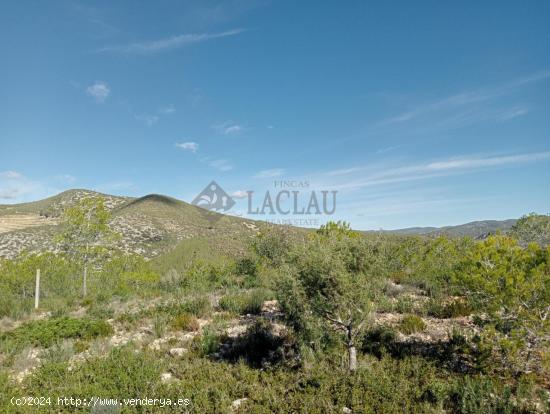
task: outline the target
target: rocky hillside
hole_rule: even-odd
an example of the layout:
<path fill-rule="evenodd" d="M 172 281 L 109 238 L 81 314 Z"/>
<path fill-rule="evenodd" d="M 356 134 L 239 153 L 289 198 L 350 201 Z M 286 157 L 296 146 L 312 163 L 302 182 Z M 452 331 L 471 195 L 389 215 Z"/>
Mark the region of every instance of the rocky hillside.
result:
<path fill-rule="evenodd" d="M 60 228 L 60 217 L 65 208 L 73 205 L 83 198 L 96 195 L 103 195 L 112 214 L 112 227 L 123 236 L 118 247 L 126 251 L 136 253 L 149 257 L 154 257 L 170 249 L 183 241 L 196 237 L 208 239 L 214 247 L 222 250 L 235 250 L 243 247 L 243 242 L 259 230 L 258 224 L 252 221 L 210 212 L 184 202 L 169 197 L 158 195 L 150 195 L 140 198 L 121 197 L 102 194 L 87 190 L 70 190 L 53 197 L 35 202 L 12 205 L 0 205 L 0 257 L 13 257 L 25 250 L 55 250 L 53 239 Z"/>
<path fill-rule="evenodd" d="M 481 239 L 498 232 L 507 233 L 518 220 L 514 219 L 500 221 L 496 220 L 487 220 L 470 222 L 462 225 L 439 227 L 414 227 L 389 231 L 388 232 L 406 235 L 419 235 L 436 236 L 445 235 L 455 237 L 468 236 L 477 239 Z"/>

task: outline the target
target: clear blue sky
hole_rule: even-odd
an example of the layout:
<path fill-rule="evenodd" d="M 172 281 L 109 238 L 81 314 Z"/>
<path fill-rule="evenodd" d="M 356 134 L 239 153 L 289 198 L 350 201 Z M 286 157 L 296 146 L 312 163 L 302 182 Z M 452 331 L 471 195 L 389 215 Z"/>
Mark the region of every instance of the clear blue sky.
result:
<path fill-rule="evenodd" d="M 161 192 L 190 202 L 212 178 L 229 193 L 273 190 L 273 180 L 309 181 L 309 190 L 338 190 L 337 211 L 333 218 L 344 219 L 361 229 L 457 224 L 473 220 L 514 218 L 531 211 L 550 212 L 550 1 L 381 2 L 222 1 L 93 1 L 3 1 L 0 5 L 0 204 L 34 200 L 74 187 L 135 196 Z M 246 200 L 238 198 L 234 214 L 246 211 Z"/>

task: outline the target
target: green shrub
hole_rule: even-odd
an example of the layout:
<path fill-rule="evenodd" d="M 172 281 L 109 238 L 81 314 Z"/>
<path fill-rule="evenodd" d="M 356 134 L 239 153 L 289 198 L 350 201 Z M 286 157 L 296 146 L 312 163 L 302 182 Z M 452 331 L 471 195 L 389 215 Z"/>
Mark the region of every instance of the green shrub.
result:
<path fill-rule="evenodd" d="M 212 307 L 210 300 L 204 296 L 196 297 L 188 300 L 182 303 L 180 307 L 181 311 L 188 313 L 200 318 L 208 315 L 211 313 Z"/>
<path fill-rule="evenodd" d="M 236 261 L 236 270 L 237 274 L 242 275 L 254 277 L 257 275 L 258 268 L 257 264 L 255 260 L 249 257 L 245 257 Z"/>
<path fill-rule="evenodd" d="M 399 325 L 399 331 L 405 334 L 410 334 L 414 333 L 421 332 L 426 328 L 426 325 L 422 318 L 416 315 L 405 315 Z"/>
<path fill-rule="evenodd" d="M 153 319 L 153 331 L 155 335 L 155 337 L 160 338 L 164 335 L 166 329 L 167 319 L 164 315 L 156 315 Z"/>
<path fill-rule="evenodd" d="M 472 313 L 472 309 L 470 305 L 464 300 L 456 300 L 445 302 L 439 299 L 432 298 L 428 303 L 428 314 L 431 316 L 442 319 L 459 317 L 464 316 L 468 316 Z"/>
<path fill-rule="evenodd" d="M 30 321 L 11 331 L 0 335 L 0 343 L 3 343 L 2 348 L 15 349 L 21 349 L 27 346 L 36 346 L 49 347 L 61 340 L 71 338 L 89 340 L 97 337 L 110 335 L 113 331 L 111 326 L 102 320 L 84 319 L 79 319 L 67 317 Z"/>
<path fill-rule="evenodd" d="M 281 265 L 287 256 L 291 248 L 291 244 L 289 232 L 287 229 L 282 226 L 272 226 L 265 229 L 255 238 L 252 244 L 253 249 L 257 255 L 271 265 L 276 267 Z"/>
<path fill-rule="evenodd" d="M 380 358 L 387 353 L 394 353 L 396 347 L 396 342 L 397 336 L 395 330 L 386 326 L 377 326 L 367 331 L 363 339 L 361 348 L 363 352 L 372 354 Z"/>
<path fill-rule="evenodd" d="M 198 331 L 200 327 L 199 323 L 196 317 L 188 313 L 184 313 L 179 315 L 173 320 L 172 319 L 171 325 L 174 329 L 188 331 Z"/>
<path fill-rule="evenodd" d="M 135 353 L 132 347 L 125 347 L 121 348 L 115 348 L 106 356 L 88 359 L 85 363 L 76 365 L 70 369 L 67 363 L 51 362 L 45 364 L 26 380 L 25 389 L 31 395 L 38 395 L 45 392 L 55 400 L 59 397 L 69 396 L 77 398 L 89 398 L 93 396 L 104 398 L 127 398 L 144 395 L 159 396 L 160 385 L 160 374 L 165 364 L 154 355 L 144 351 Z M 68 406 L 57 406 L 55 412 L 74 412 L 75 408 Z M 40 409 L 34 412 L 43 412 L 44 408 Z"/>
<path fill-rule="evenodd" d="M 243 307 L 243 294 L 227 294 L 220 299 L 219 304 L 220 309 L 231 313 L 240 314 Z"/>
<path fill-rule="evenodd" d="M 273 295 L 270 291 L 263 289 L 255 289 L 244 293 L 228 294 L 221 298 L 218 306 L 223 310 L 237 314 L 259 314 L 261 313 L 263 302 L 273 297 Z"/>
<path fill-rule="evenodd" d="M 395 304 L 395 311 L 402 314 L 409 313 L 413 312 L 415 303 L 414 302 L 412 298 L 408 296 L 404 296 L 398 298 Z"/>
<path fill-rule="evenodd" d="M 201 335 L 195 336 L 191 344 L 191 349 L 197 356 L 202 357 L 208 356 L 218 352 L 221 342 L 221 336 L 211 329 L 207 327 L 203 330 Z"/>

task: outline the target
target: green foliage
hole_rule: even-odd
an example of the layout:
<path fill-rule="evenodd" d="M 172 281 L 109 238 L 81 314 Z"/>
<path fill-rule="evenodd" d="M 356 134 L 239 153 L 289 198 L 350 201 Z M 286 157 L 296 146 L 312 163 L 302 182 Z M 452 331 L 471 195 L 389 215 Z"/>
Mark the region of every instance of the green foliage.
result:
<path fill-rule="evenodd" d="M 363 352 L 376 355 L 379 359 L 388 352 L 392 353 L 394 350 L 397 337 L 396 331 L 392 328 L 385 326 L 377 326 L 368 330 L 362 340 L 361 348 Z"/>
<path fill-rule="evenodd" d="M 453 287 L 451 282 L 454 271 L 464 255 L 469 251 L 473 243 L 471 239 L 466 238 L 452 239 L 442 236 L 435 239 L 426 239 L 418 237 L 407 238 L 398 247 L 396 253 L 400 263 L 400 270 L 394 274 L 399 274 L 400 278 L 421 288 L 431 297 L 440 297 L 445 294 L 451 293 L 449 288 Z"/>
<path fill-rule="evenodd" d="M 521 245 L 526 246 L 530 243 L 536 243 L 543 247 L 550 245 L 550 215 L 539 215 L 535 213 L 531 213 L 531 214 L 521 217 L 511 229 L 510 235 L 516 239 Z"/>
<path fill-rule="evenodd" d="M 112 334 L 112 329 L 110 325 L 101 320 L 83 319 L 79 319 L 67 317 L 55 318 L 28 322 L 11 331 L 1 334 L 0 339 L 3 344 L 1 348 L 12 350 L 18 350 L 28 346 L 36 346 L 49 347 L 61 340 L 70 338 L 87 340 L 102 336 L 106 336 Z"/>
<path fill-rule="evenodd" d="M 468 316 L 472 314 L 472 307 L 467 301 L 462 299 L 456 300 L 450 300 L 444 301 L 439 298 L 432 298 L 428 303 L 428 315 L 442 319 L 447 318 L 454 318 L 464 316 Z"/>
<path fill-rule="evenodd" d="M 202 357 L 206 357 L 211 355 L 215 353 L 219 350 L 222 339 L 218 333 L 211 329 L 207 327 L 205 327 L 200 335 L 195 336 L 191 344 L 191 349 L 197 356 Z"/>
<path fill-rule="evenodd" d="M 182 312 L 188 313 L 197 317 L 204 317 L 210 314 L 212 310 L 212 305 L 208 297 L 202 296 L 198 296 L 189 299 L 180 304 L 180 308 Z"/>
<path fill-rule="evenodd" d="M 242 293 L 227 294 L 220 299 L 219 306 L 221 309 L 226 311 L 241 315 L 252 314 L 260 314 L 262 309 L 263 302 L 271 298 L 272 294 L 264 289 L 254 289 L 250 291 Z"/>
<path fill-rule="evenodd" d="M 521 381 L 515 391 L 511 386 L 497 379 L 483 376 L 477 377 L 466 377 L 458 381 L 451 393 L 451 399 L 456 402 L 455 408 L 457 413 L 472 414 L 505 414 L 545 412 L 536 409 L 533 402 L 538 399 L 533 393 L 533 387 L 528 383 Z"/>
<path fill-rule="evenodd" d="M 235 284 L 234 271 L 233 265 L 228 263 L 219 265 L 209 263 L 201 261 L 195 261 L 189 268 L 177 281 L 177 285 L 170 286 L 171 290 L 175 288 L 183 293 L 190 292 L 200 292 L 205 293 L 213 290 L 232 286 Z"/>
<path fill-rule="evenodd" d="M 426 325 L 422 318 L 416 315 L 405 315 L 401 321 L 399 325 L 399 330 L 406 335 L 424 331 L 426 327 Z"/>
<path fill-rule="evenodd" d="M 139 396 L 159 396 L 162 388 L 160 377 L 164 363 L 153 355 L 146 352 L 137 353 L 128 347 L 114 349 L 105 357 L 91 358 L 86 363 L 77 365 L 69 370 L 67 363 L 46 363 L 37 370 L 36 374 L 29 378 L 25 385 L 27 392 L 31 395 L 43 395 L 44 391 L 48 389 L 48 396 L 55 400 L 59 397 L 70 396 L 76 398 L 88 399 L 92 396 L 104 398 L 142 398 Z M 55 412 L 74 412 L 74 407 L 68 406 L 56 406 Z M 44 408 L 37 407 L 39 412 Z"/>
<path fill-rule="evenodd" d="M 198 321 L 196 317 L 188 313 L 184 313 L 179 315 L 174 319 L 172 320 L 171 325 L 174 329 L 178 330 L 189 331 L 195 331 L 199 330 L 200 326 Z"/>
<path fill-rule="evenodd" d="M 491 323 L 487 324 L 487 329 L 495 328 L 493 338 L 508 369 L 526 369 L 532 356 L 531 351 L 526 352 L 523 368 L 512 362 L 516 359 L 512 354 L 519 356 L 521 347 L 526 346 L 531 349 L 548 341 L 550 330 L 550 321 L 548 317 L 550 310 L 550 249 L 543 250 L 534 243 L 525 248 L 520 247 L 515 240 L 506 236 L 493 236 L 473 247 L 464 258 L 454 277 L 454 282 L 463 289 L 465 295 L 477 311 L 487 313 Z"/>
<path fill-rule="evenodd" d="M 49 253 L 23 255 L 13 260 L 4 260 L 0 262 L 0 292 L 0 317 L 5 316 L 19 318 L 32 311 L 34 304 L 35 279 L 36 269 L 41 269 L 41 307 L 48 309 L 55 306 L 60 306 L 56 299 L 63 298 L 65 302 L 67 297 L 75 296 L 79 289 L 79 284 L 75 283 L 73 273 L 76 269 L 75 265 L 62 256 Z"/>
<path fill-rule="evenodd" d="M 252 242 L 252 250 L 263 260 L 273 266 L 280 266 L 286 259 L 292 245 L 288 230 L 282 226 L 271 226 L 263 230 Z"/>
<path fill-rule="evenodd" d="M 79 265 L 64 254 L 43 253 L 39 255 L 23 255 L 16 259 L 1 261 L 0 266 L 1 275 L 0 280 L 0 317 L 5 316 L 20 318 L 31 312 L 34 306 L 35 273 L 37 268 L 41 270 L 40 298 L 40 310 L 50 310 L 54 316 L 62 316 L 81 299 L 82 280 L 75 276 L 79 271 Z M 158 291 L 158 276 L 152 269 L 150 264 L 141 257 L 113 251 L 110 258 L 104 258 L 100 267 L 96 267 L 89 275 L 87 286 L 88 297 L 81 302 L 85 306 L 108 302 L 113 296 L 126 297 L 133 295 L 147 297 Z"/>
<path fill-rule="evenodd" d="M 60 249 L 75 261 L 81 264 L 83 268 L 83 296 L 87 296 L 87 280 L 88 266 L 96 263 L 106 256 L 108 251 L 107 249 L 120 236 L 110 229 L 109 224 L 111 216 L 110 212 L 106 206 L 103 197 L 89 197 L 81 200 L 75 205 L 66 209 L 63 215 L 63 230 L 56 238 Z"/>
<path fill-rule="evenodd" d="M 306 321 L 313 317 L 324 323 L 325 327 L 337 331 L 348 346 L 350 370 L 355 369 L 355 340 L 367 324 L 376 297 L 382 290 L 386 268 L 384 262 L 386 250 L 382 239 L 367 239 L 355 237 L 355 233 L 349 233 L 346 227 L 339 225 L 330 227 L 319 234 L 315 234 L 292 253 L 291 267 L 283 268 L 284 272 L 279 282 L 278 297 L 285 311 L 289 311 L 291 316 L 297 318 L 291 324 L 295 329 L 308 326 L 308 334 L 313 333 L 316 323 Z"/>
<path fill-rule="evenodd" d="M 323 237 L 333 239 L 356 238 L 361 235 L 351 229 L 350 224 L 344 221 L 340 221 L 334 222 L 335 221 L 330 221 L 325 224 L 320 226 L 321 227 L 317 230 L 317 234 Z"/>
<path fill-rule="evenodd" d="M 248 257 L 237 259 L 236 264 L 236 273 L 239 275 L 243 275 L 251 277 L 256 277 L 258 272 L 258 265 L 256 261 L 252 258 Z"/>
<path fill-rule="evenodd" d="M 121 254 L 114 254 L 109 260 L 105 260 L 103 266 L 94 279 L 90 280 L 89 284 L 92 292 L 98 292 L 108 290 L 112 295 L 127 296 L 133 293 L 140 292 L 141 295 L 146 296 L 148 292 L 156 292 L 156 287 L 160 279 L 159 275 L 153 269 L 150 263 L 140 256 L 131 254 L 119 253 Z"/>

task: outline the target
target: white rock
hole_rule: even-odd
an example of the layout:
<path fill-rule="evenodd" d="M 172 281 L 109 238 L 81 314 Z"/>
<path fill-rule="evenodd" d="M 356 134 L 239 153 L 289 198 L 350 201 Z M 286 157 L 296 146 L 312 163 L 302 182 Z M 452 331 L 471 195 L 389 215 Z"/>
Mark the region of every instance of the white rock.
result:
<path fill-rule="evenodd" d="M 181 357 L 186 353 L 188 352 L 188 349 L 179 347 L 177 348 L 173 348 L 169 350 L 169 354 L 173 357 Z"/>
<path fill-rule="evenodd" d="M 167 383 L 165 382 L 170 382 L 174 380 L 174 378 L 172 374 L 168 372 L 166 372 L 161 374 L 161 381 Z"/>
<path fill-rule="evenodd" d="M 241 405 L 246 401 L 249 399 L 247 398 L 243 398 L 235 400 L 231 403 L 231 410 L 234 411 L 238 410 Z"/>

